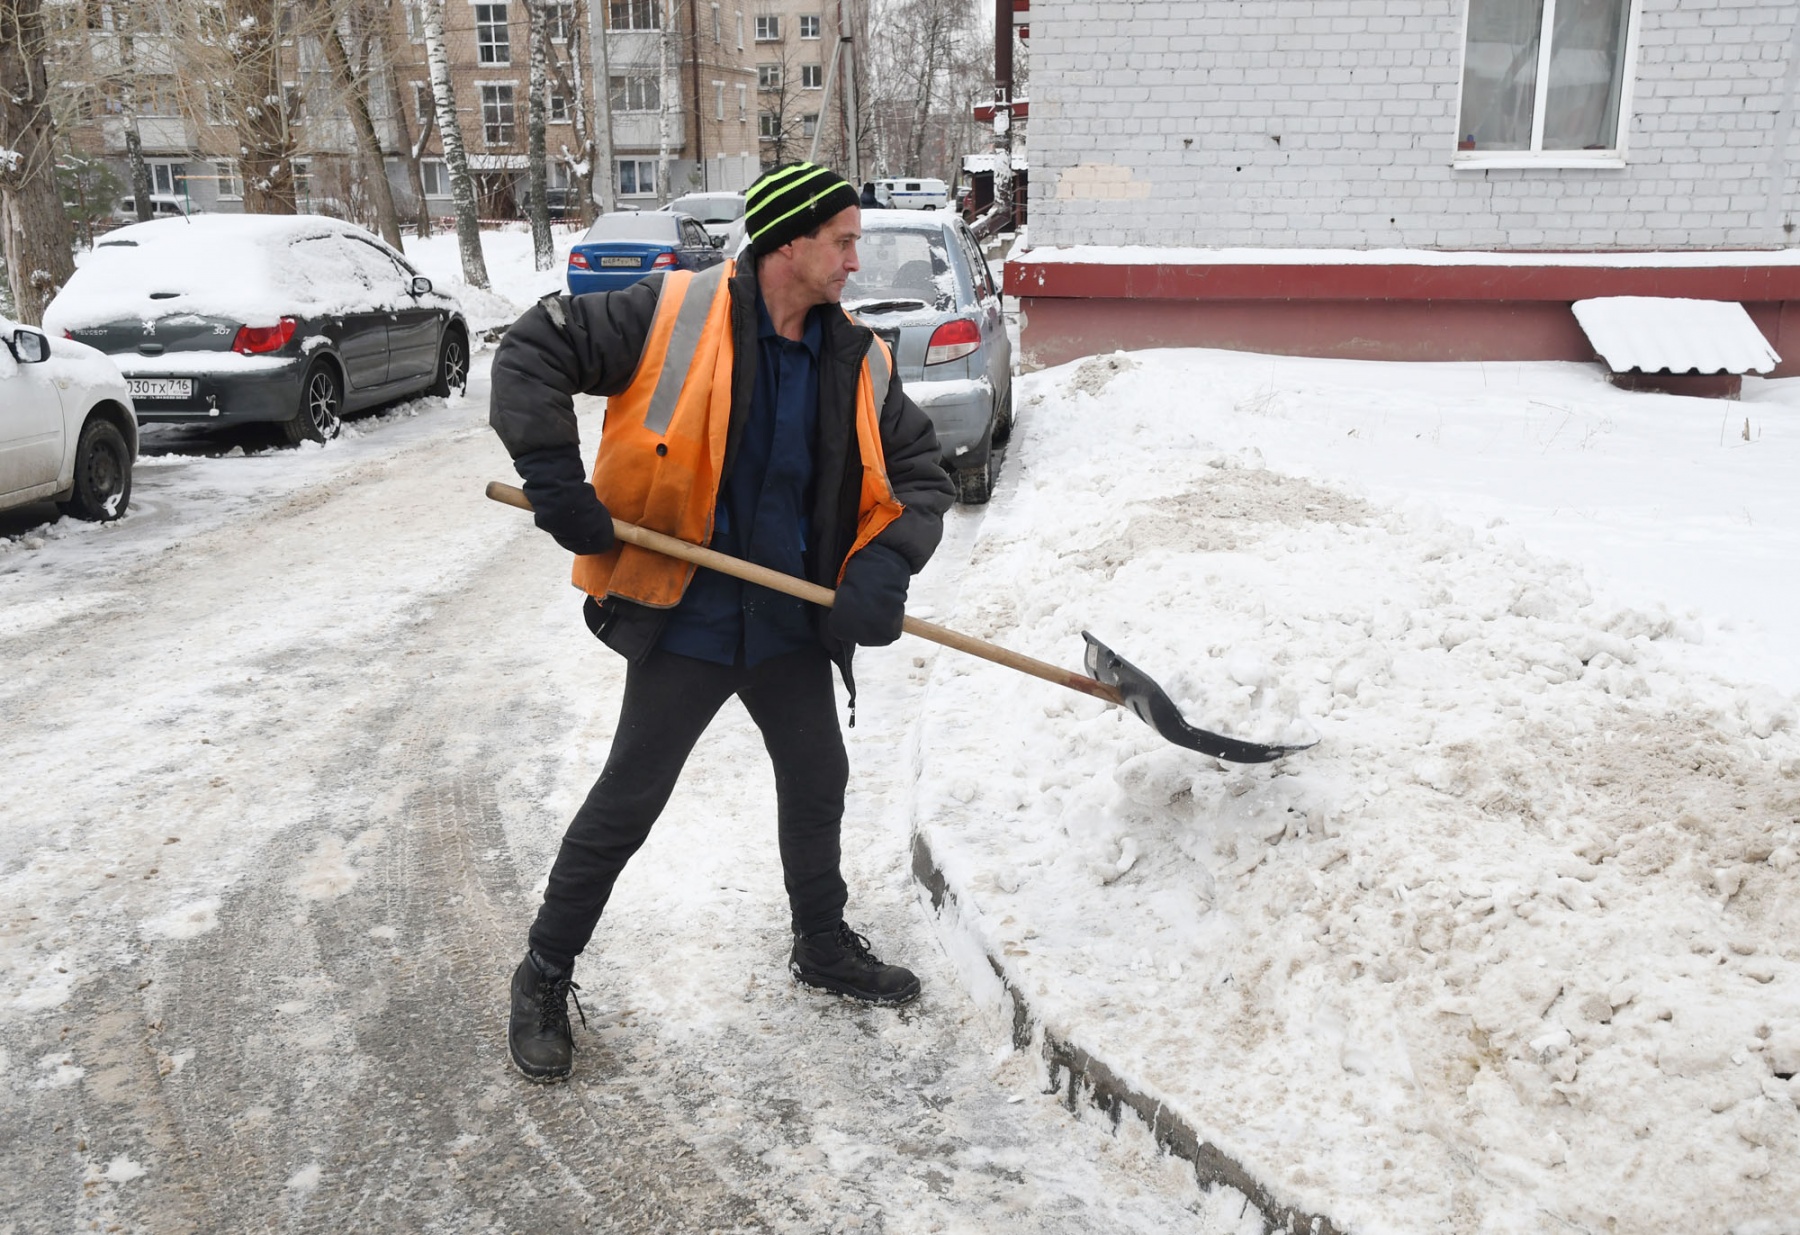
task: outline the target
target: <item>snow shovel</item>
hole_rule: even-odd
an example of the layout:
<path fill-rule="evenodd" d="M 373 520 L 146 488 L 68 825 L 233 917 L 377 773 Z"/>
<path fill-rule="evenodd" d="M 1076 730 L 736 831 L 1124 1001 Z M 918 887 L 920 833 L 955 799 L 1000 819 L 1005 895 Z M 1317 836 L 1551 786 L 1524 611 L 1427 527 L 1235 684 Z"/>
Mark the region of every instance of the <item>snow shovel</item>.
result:
<path fill-rule="evenodd" d="M 1269 745 L 1231 738 L 1189 725 L 1168 695 L 1148 676 L 1085 631 L 1087 677 L 907 615 L 902 623 L 905 632 L 1068 688 L 1131 711 L 1171 743 L 1223 760 L 1240 763 L 1265 763 L 1314 745 Z M 616 539 L 826 607 L 831 607 L 835 596 L 831 589 L 616 519 L 612 521 Z M 486 488 L 488 498 L 527 511 L 533 509 L 523 490 L 511 485 L 491 481 Z"/>

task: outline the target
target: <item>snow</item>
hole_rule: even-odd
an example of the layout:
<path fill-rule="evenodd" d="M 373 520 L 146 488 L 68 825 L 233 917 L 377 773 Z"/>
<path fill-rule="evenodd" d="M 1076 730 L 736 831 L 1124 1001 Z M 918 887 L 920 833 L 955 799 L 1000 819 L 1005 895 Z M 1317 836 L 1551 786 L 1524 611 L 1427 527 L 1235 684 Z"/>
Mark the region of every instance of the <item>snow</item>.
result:
<path fill-rule="evenodd" d="M 1800 626 L 1794 603 L 1800 437 L 1791 383 L 1755 383 L 1744 405 L 1629 394 L 1580 365 L 1381 365 L 1189 351 L 1095 358 L 1021 379 L 1019 437 L 954 610 L 933 620 L 1048 661 L 1077 663 L 1085 627 L 1160 681 L 1196 725 L 1267 742 L 1322 737 L 1316 749 L 1267 767 L 1229 767 L 1170 746 L 1132 716 L 975 660 L 939 660 L 920 744 L 915 820 L 962 901 L 958 912 L 1042 1021 L 1184 1117 L 1284 1201 L 1359 1231 L 1463 1230 L 1458 1214 L 1483 1214 L 1482 1230 L 1726 1228 L 1800 1213 L 1795 1089 L 1775 1048 L 1800 1030 L 1799 902 Z"/>
<path fill-rule="evenodd" d="M 1526 267 L 1684 268 L 1775 267 L 1800 264 L 1800 249 L 1762 250 L 1697 250 L 1614 252 L 1492 251 L 1407 249 L 1251 248 L 1189 248 L 1154 246 L 1046 246 L 1007 259 L 1027 265 L 1078 264 L 1103 265 L 1392 265 Z"/>
<path fill-rule="evenodd" d="M 1740 303 L 1667 297 L 1599 297 L 1574 302 L 1571 309 L 1586 335 L 1614 373 L 1637 369 L 1647 373 L 1760 373 L 1772 371 L 1780 360 Z"/>
<path fill-rule="evenodd" d="M 315 317 L 369 311 L 408 298 L 399 268 L 381 255 L 382 242 L 362 229 L 324 216 L 208 215 L 185 219 L 157 220 L 117 229 L 100 240 L 44 313 L 51 333 L 140 318 L 147 320 L 187 314 L 224 318 L 252 326 L 272 326 L 284 315 Z M 454 308 L 454 298 L 435 290 L 420 300 Z M 356 237 L 368 244 L 346 243 L 342 237 Z"/>
<path fill-rule="evenodd" d="M 166 374 L 195 375 L 228 375 L 278 371 L 292 367 L 295 361 L 286 357 L 261 355 L 254 356 L 228 351 L 219 352 L 180 351 L 155 355 L 127 352 L 111 357 L 123 373 L 139 377 Z"/>
<path fill-rule="evenodd" d="M 1800 604 L 1800 383 L 1749 379 L 1735 404 L 1615 390 L 1591 364 L 1394 365 L 1184 350 L 1099 357 L 1019 379 L 1016 428 L 991 506 L 952 512 L 940 554 L 912 588 L 914 615 L 1073 668 L 1087 628 L 1161 683 L 1194 723 L 1242 737 L 1320 743 L 1273 766 L 1229 767 L 1168 745 L 1135 718 L 1084 696 L 913 639 L 862 654 L 845 854 L 858 925 L 928 979 L 921 1006 L 897 1017 L 808 1001 L 786 982 L 770 778 L 757 732 L 733 709 L 708 733 L 663 823 L 627 872 L 580 976 L 590 1015 L 571 1098 L 613 1115 L 666 1104 L 694 1145 L 752 1146 L 708 1159 L 734 1187 L 772 1176 L 797 1209 L 866 1196 L 889 1232 L 1025 1229 L 1227 1232 L 1262 1229 L 1241 1196 L 1158 1171 L 1135 1124 L 1075 1123 L 1050 1099 L 1036 1053 L 1011 1050 L 994 961 L 1040 1022 L 1189 1123 L 1278 1198 L 1356 1232 L 1795 1229 L 1800 1051 Z M 0 523 L 0 726 L 9 792 L 0 828 L 0 1114 L 36 1147 L 76 1111 L 106 1108 L 83 1158 L 127 1199 L 187 1170 L 167 1134 L 220 1110 L 257 1166 L 230 1205 L 273 1192 L 298 1207 L 391 1198 L 438 1168 L 384 1147 L 426 1133 L 401 1122 L 347 1151 L 331 1130 L 369 1131 L 392 1065 L 370 1020 L 422 1037 L 453 1024 L 484 1042 L 482 1077 L 437 1059 L 453 1131 L 490 1139 L 451 1174 L 557 1136 L 562 1111 L 500 1071 L 497 1011 L 424 1003 L 426 984 L 473 967 L 496 1001 L 563 826 L 605 758 L 621 673 L 580 625 L 561 554 L 522 518 L 479 497 L 483 479 L 512 479 L 486 425 L 482 352 L 468 399 L 421 400 L 349 424 L 329 446 L 203 455 L 156 447 L 139 460 L 132 511 L 114 525 Z M 558 287 L 521 230 L 484 236 L 498 321 Z M 909 825 L 928 841 L 957 897 L 942 922 L 920 907 L 904 861 Z M 1060 1207 L 1008 1210 L 964 1182 L 1000 1173 Z M 455 237 L 408 245 L 424 272 L 454 287 Z M 142 1096 L 120 1063 L 162 1053 L 169 1073 Z M 774 1092 L 815 1136 L 785 1140 L 766 1112 Z M 4 1191 L 30 1222 L 56 1189 Z M 951 1182 L 925 1189 L 914 1154 Z M 219 990 L 207 1016 L 177 1004 Z"/>

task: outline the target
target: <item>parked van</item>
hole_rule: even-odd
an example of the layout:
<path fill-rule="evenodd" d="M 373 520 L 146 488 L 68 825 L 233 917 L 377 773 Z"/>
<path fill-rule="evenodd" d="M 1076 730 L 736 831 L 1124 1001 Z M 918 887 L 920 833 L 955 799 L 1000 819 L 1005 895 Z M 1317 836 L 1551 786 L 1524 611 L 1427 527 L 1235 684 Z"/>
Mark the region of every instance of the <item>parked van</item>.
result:
<path fill-rule="evenodd" d="M 947 209 L 949 202 L 948 188 L 944 180 L 933 178 L 889 178 L 873 181 L 876 204 L 882 208 L 903 209 Z"/>

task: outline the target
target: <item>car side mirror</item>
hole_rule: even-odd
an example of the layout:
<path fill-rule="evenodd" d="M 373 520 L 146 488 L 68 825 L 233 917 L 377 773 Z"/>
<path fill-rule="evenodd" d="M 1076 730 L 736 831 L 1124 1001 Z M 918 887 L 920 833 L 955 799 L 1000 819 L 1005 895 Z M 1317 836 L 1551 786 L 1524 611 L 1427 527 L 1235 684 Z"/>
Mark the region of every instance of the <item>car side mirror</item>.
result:
<path fill-rule="evenodd" d="M 722 249 L 726 242 L 727 237 L 723 235 L 710 236 L 710 244 L 716 249 Z"/>
<path fill-rule="evenodd" d="M 414 276 L 411 281 L 409 291 L 414 296 L 421 296 L 431 293 L 433 286 L 431 280 L 424 276 Z"/>
<path fill-rule="evenodd" d="M 49 355 L 49 343 L 46 336 L 35 331 L 20 328 L 13 334 L 11 342 L 14 354 L 20 364 L 39 363 L 47 360 Z"/>

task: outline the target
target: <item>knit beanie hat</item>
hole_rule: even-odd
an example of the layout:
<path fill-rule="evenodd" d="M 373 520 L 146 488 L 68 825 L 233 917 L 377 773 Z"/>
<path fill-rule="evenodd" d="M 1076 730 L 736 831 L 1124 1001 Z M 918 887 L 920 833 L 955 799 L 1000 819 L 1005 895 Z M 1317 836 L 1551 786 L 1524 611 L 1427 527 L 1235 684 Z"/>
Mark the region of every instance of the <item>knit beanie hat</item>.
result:
<path fill-rule="evenodd" d="M 762 256 L 812 231 L 847 207 L 858 206 L 858 194 L 847 182 L 826 167 L 798 161 L 775 168 L 758 179 L 746 192 L 745 224 L 754 256 Z"/>

